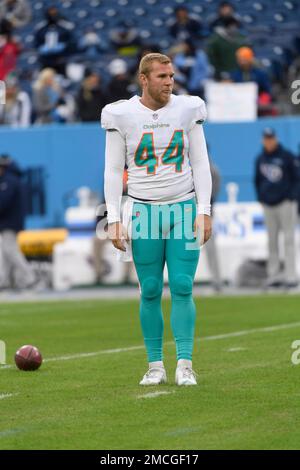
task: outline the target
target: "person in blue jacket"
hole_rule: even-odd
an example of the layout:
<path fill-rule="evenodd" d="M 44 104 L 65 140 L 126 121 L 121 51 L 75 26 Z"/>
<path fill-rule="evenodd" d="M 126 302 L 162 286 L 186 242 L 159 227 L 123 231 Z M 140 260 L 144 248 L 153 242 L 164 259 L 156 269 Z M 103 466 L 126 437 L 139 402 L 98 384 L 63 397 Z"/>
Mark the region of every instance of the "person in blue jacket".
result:
<path fill-rule="evenodd" d="M 17 243 L 17 234 L 24 228 L 25 212 L 24 206 L 25 200 L 24 188 L 22 180 L 22 173 L 15 162 L 7 155 L 0 155 L 0 288 L 4 288 L 11 287 L 21 289 L 34 286 L 35 282 L 35 276 L 30 266 L 21 252 Z"/>
<path fill-rule="evenodd" d="M 293 154 L 287 150 L 279 143 L 274 129 L 270 128 L 266 128 L 263 133 L 263 150 L 257 158 L 255 168 L 255 186 L 258 200 L 263 206 L 266 227 L 268 234 L 268 245 L 269 253 L 267 286 L 272 287 L 276 287 L 282 284 L 288 288 L 296 287 L 298 283 L 296 267 L 295 232 L 297 221 L 297 197 L 298 177 L 297 160 Z M 280 268 L 279 236 L 282 231 L 284 238 L 284 271 L 282 274 Z"/>
<path fill-rule="evenodd" d="M 231 74 L 232 81 L 236 83 L 255 82 L 258 87 L 258 94 L 265 93 L 271 94 L 271 83 L 269 78 L 267 74 L 264 70 L 260 68 L 256 62 L 253 50 L 249 47 L 240 47 L 236 52 L 236 56 L 238 67 Z"/>

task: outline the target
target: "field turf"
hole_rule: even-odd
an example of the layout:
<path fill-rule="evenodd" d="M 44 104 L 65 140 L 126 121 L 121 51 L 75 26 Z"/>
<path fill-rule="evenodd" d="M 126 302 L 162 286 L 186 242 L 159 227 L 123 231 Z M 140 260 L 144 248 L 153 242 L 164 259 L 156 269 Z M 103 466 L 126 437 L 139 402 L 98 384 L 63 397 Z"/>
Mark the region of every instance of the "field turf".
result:
<path fill-rule="evenodd" d="M 0 367 L 0 449 L 189 449 L 300 449 L 300 366 L 291 364 L 292 342 L 300 338 L 300 296 L 259 296 L 254 297 L 223 297 L 196 299 L 198 318 L 193 367 L 199 375 L 197 387 L 178 387 L 174 385 L 175 361 L 175 350 L 169 325 L 170 301 L 164 299 L 165 323 L 165 363 L 168 375 L 168 385 L 143 388 L 137 384 L 146 370 L 147 365 L 138 318 L 138 300 L 90 301 L 4 304 L 0 305 L 0 339 L 6 341 L 8 368 Z M 23 372 L 16 369 L 13 362 L 14 351 L 23 344 L 33 344 L 39 347 L 46 359 L 40 370 L 33 372 Z"/>

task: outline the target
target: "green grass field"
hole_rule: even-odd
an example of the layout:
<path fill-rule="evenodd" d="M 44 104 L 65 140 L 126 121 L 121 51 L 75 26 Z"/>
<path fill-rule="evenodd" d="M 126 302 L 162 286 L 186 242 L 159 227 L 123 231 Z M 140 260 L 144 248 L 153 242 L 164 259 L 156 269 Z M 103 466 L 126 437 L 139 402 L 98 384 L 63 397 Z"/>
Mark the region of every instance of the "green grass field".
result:
<path fill-rule="evenodd" d="M 300 338 L 300 296 L 262 296 L 257 297 L 224 297 L 196 299 L 198 315 L 197 330 L 193 365 L 199 375 L 197 387 L 178 387 L 174 386 L 175 350 L 169 326 L 170 301 L 164 301 L 165 321 L 165 361 L 169 383 L 163 386 L 142 388 L 138 383 L 146 369 L 147 365 L 138 318 L 138 300 L 2 304 L 0 308 L 0 338 L 7 343 L 7 361 L 12 367 L 0 369 L 0 449 L 189 449 L 300 449 L 300 366 L 291 364 L 292 342 Z M 46 360 L 39 371 L 33 372 L 18 371 L 13 364 L 13 354 L 22 344 L 33 344 L 39 347 Z"/>

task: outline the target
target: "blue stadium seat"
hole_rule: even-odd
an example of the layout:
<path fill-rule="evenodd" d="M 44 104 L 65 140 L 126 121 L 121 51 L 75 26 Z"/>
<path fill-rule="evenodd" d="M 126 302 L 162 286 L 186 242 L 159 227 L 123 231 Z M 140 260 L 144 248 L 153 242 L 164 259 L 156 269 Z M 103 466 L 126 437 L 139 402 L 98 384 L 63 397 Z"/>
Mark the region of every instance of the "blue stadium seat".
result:
<path fill-rule="evenodd" d="M 151 31 L 146 29 L 142 29 L 140 32 L 140 36 L 141 38 L 146 40 L 150 38 L 151 36 Z"/>
<path fill-rule="evenodd" d="M 66 1 L 62 3 L 61 7 L 66 10 L 72 7 L 72 2 L 70 1 Z"/>
<path fill-rule="evenodd" d="M 27 46 L 32 44 L 34 40 L 34 35 L 30 34 L 25 37 L 25 42 Z"/>
<path fill-rule="evenodd" d="M 117 15 L 117 13 L 116 9 L 112 8 L 110 8 L 105 11 L 105 15 L 108 17 L 113 17 Z"/>
<path fill-rule="evenodd" d="M 46 8 L 53 4 L 57 6 L 65 17 L 75 23 L 75 37 L 79 37 L 89 27 L 93 27 L 100 32 L 102 38 L 108 38 L 110 28 L 114 27 L 123 19 L 130 19 L 134 21 L 135 25 L 140 31 L 141 38 L 144 43 L 158 42 L 164 51 L 174 42 L 168 32 L 169 20 L 174 16 L 174 8 L 180 5 L 187 6 L 191 13 L 199 15 L 205 27 L 216 13 L 220 0 L 188 0 L 143 0 L 112 0 L 108 1 L 100 0 L 28 0 L 32 2 L 33 12 L 33 19 L 31 23 L 18 31 L 26 52 L 21 53 L 20 62 L 26 67 L 36 67 L 35 59 L 36 55 L 27 55 L 27 50 L 32 48 L 34 39 L 34 32 L 44 17 L 44 12 Z M 231 0 L 242 21 L 244 29 L 247 33 L 259 57 L 271 63 L 274 57 L 279 60 L 283 56 L 287 47 L 291 47 L 294 36 L 299 35 L 299 16 L 300 2 L 296 0 Z M 80 60 L 86 60 L 83 55 Z M 110 53 L 115 53 L 112 49 Z"/>
<path fill-rule="evenodd" d="M 89 5 L 93 8 L 99 7 L 101 5 L 101 1 L 99 0 L 90 0 Z"/>
<path fill-rule="evenodd" d="M 88 15 L 88 14 L 87 10 L 82 10 L 84 9 L 77 11 L 77 15 L 76 16 L 80 19 L 82 20 L 83 19 L 87 17 Z"/>

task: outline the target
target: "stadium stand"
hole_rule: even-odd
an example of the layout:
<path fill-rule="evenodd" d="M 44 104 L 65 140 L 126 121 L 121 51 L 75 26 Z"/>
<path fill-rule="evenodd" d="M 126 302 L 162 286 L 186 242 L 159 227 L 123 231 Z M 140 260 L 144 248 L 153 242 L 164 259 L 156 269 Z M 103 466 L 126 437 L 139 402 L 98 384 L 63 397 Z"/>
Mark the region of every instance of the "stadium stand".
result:
<path fill-rule="evenodd" d="M 127 25 L 136 31 L 138 38 L 135 42 L 138 46 L 155 46 L 166 54 L 177 42 L 171 34 L 171 26 L 174 22 L 175 9 L 182 5 L 188 9 L 189 16 L 201 24 L 201 35 L 199 31 L 199 43 L 204 49 L 212 33 L 209 26 L 216 17 L 220 2 L 215 0 L 187 0 L 146 0 L 142 3 L 138 0 L 87 0 L 83 2 L 79 0 L 46 0 L 42 2 L 38 0 L 28 0 L 32 10 L 31 19 L 27 24 L 14 30 L 14 37 L 22 46 L 22 51 L 18 58 L 17 68 L 22 90 L 32 93 L 31 86 L 40 71 L 39 53 L 35 47 L 35 37 L 44 20 L 45 10 L 51 6 L 57 7 L 62 17 L 71 24 L 73 42 L 68 52 L 67 62 L 78 64 L 86 69 L 101 73 L 102 82 L 104 86 L 110 82 L 109 65 L 113 59 L 120 56 L 120 50 L 111 40 L 112 32 Z M 253 49 L 255 56 L 271 78 L 273 99 L 279 108 L 280 115 L 292 112 L 286 103 L 287 93 L 286 94 L 288 72 L 289 68 L 298 57 L 297 40 L 299 41 L 299 12 L 300 4 L 298 0 L 287 1 L 277 0 L 271 1 L 231 0 L 235 16 L 239 20 L 242 32 Z M 136 58 L 131 47 L 122 47 L 121 56 L 128 63 L 128 69 L 132 71 L 136 63 Z M 76 96 L 80 86 L 81 78 L 77 80 L 65 80 L 63 85 Z M 95 42 L 96 47 L 88 49 L 93 51 L 88 55 L 86 47 L 82 48 L 82 39 L 88 32 L 92 32 L 94 36 L 86 36 Z M 132 86 L 132 93 L 136 92 L 136 88 Z"/>

